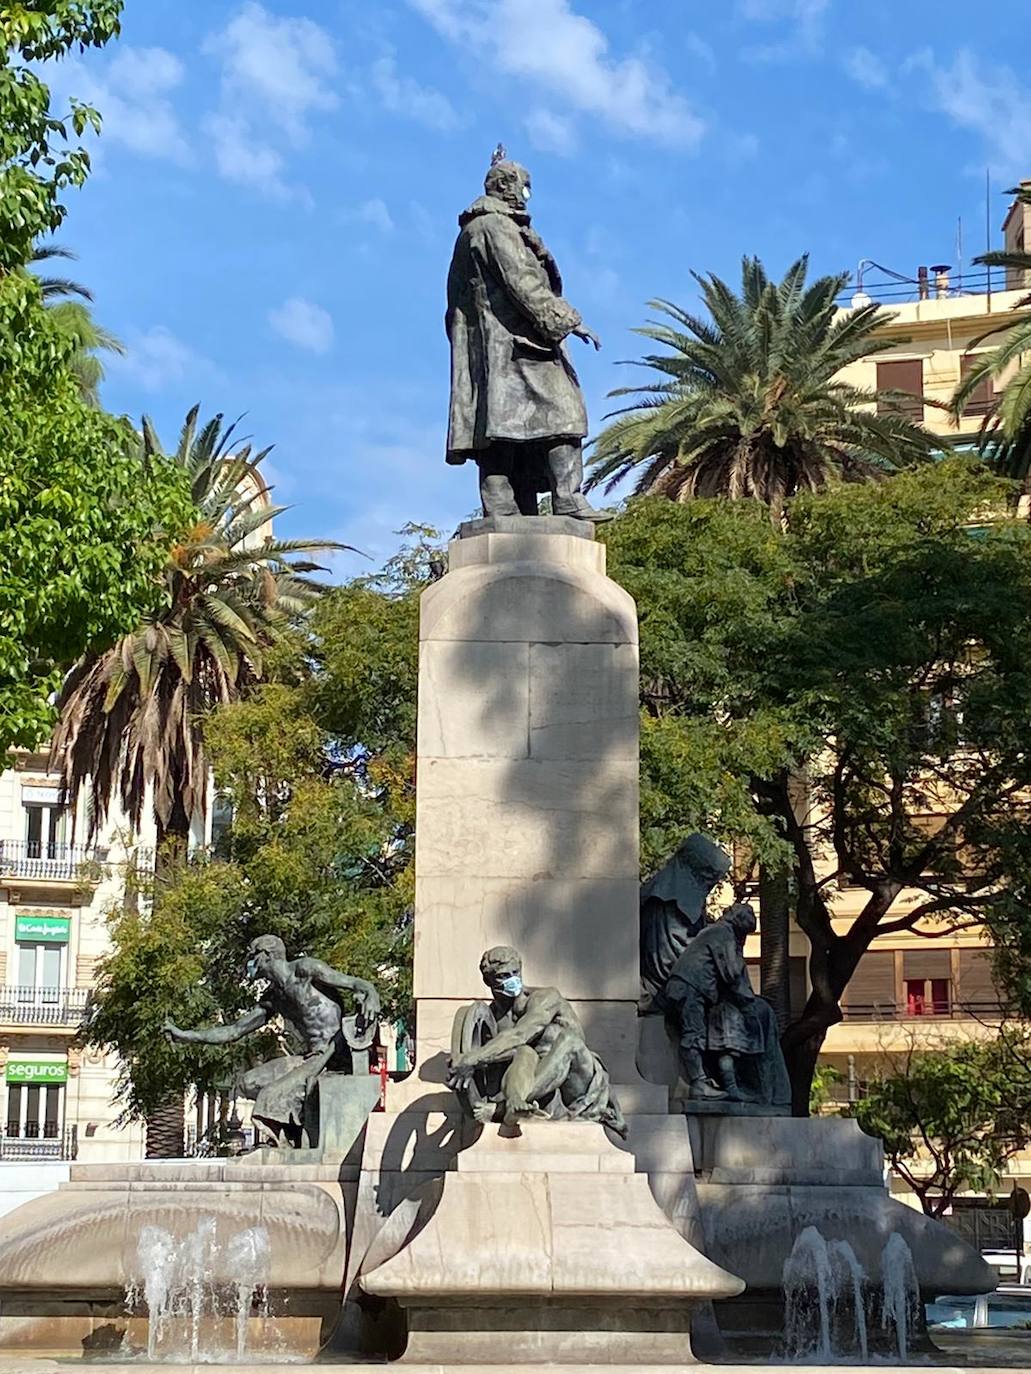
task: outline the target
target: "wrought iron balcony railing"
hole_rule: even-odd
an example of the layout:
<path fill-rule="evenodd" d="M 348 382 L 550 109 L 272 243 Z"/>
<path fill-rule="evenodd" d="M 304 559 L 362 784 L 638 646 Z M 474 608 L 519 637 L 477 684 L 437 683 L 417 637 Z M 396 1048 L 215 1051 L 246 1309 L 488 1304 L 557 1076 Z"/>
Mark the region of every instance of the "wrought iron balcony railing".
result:
<path fill-rule="evenodd" d="M 81 1022 L 90 991 L 84 988 L 46 988 L 22 986 L 2 986 L 0 990 L 0 1023 L 45 1026 L 76 1026 Z"/>
<path fill-rule="evenodd" d="M 76 846 L 44 841 L 22 841 L 0 840 L 0 876 L 25 880 L 64 881 L 74 882 L 89 881 L 96 873 L 97 867 L 106 864 L 107 851 L 96 847 Z"/>
<path fill-rule="evenodd" d="M 77 1157 L 77 1126 L 73 1125 L 62 1129 L 56 1128 L 53 1134 L 47 1134 L 47 1127 L 35 1128 L 38 1133 L 30 1134 L 33 1128 L 29 1126 L 24 1127 L 25 1134 L 19 1133 L 18 1123 L 8 1123 L 6 1130 L 0 1128 L 0 1160 L 11 1161 L 41 1161 L 45 1160 L 74 1161 Z"/>
<path fill-rule="evenodd" d="M 880 1002 L 865 1004 L 852 1004 L 841 1007 L 845 1022 L 883 1022 L 890 1021 L 914 1025 L 933 1020 L 961 1020 L 996 1021 L 1007 1012 L 1007 1005 L 999 997 L 983 1000 L 967 999 L 937 1003 L 926 1001 L 920 1011 L 912 1009 L 908 1003 Z"/>

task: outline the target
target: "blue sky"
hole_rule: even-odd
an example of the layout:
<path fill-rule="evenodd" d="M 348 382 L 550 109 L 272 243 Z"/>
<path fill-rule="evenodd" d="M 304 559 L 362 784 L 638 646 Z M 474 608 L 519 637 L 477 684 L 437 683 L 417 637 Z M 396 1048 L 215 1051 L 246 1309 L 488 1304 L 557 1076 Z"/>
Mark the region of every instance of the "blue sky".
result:
<path fill-rule="evenodd" d="M 571 342 L 595 426 L 606 409 L 605 392 L 634 375 L 615 362 L 639 355 L 643 343 L 628 331 L 645 319 L 650 296 L 693 302 L 692 268 L 735 276 L 742 253 L 756 253 L 778 274 L 804 249 L 818 271 L 849 269 L 866 256 L 911 275 L 919 263 L 956 262 L 957 219 L 962 216 L 967 258 L 984 246 L 984 168 L 991 167 L 991 227 L 996 238 L 1007 203 L 1002 190 L 1031 171 L 1031 89 L 1017 78 L 1031 44 L 1031 10 L 1023 0 L 1004 0 L 980 13 L 945 0 L 466 0 L 126 0 L 122 39 L 104 51 L 66 60 L 50 77 L 55 93 L 91 100 L 106 117 L 87 189 L 73 194 L 61 241 L 81 255 L 74 274 L 95 292 L 97 319 L 127 342 L 128 358 L 111 365 L 103 399 L 111 410 L 150 414 L 170 445 L 189 405 L 246 417 L 245 430 L 275 447 L 271 463 L 285 534 L 330 536 L 360 546 L 378 563 L 396 544 L 392 532 L 409 519 L 451 528 L 475 506 L 473 472 L 443 465 L 448 353 L 442 327 L 444 283 L 458 212 L 479 193 L 490 152 L 499 140 L 533 171 L 535 224 L 560 261 L 569 298 L 604 341 L 600 355 Z M 342 576 L 370 565 L 345 556 L 335 566 Z"/>

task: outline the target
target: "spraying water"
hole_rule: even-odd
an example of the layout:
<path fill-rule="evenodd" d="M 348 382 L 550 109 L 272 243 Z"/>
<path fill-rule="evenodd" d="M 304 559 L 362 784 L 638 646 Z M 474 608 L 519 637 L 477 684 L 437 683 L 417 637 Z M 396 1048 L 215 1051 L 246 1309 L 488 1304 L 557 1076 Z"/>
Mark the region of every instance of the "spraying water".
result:
<path fill-rule="evenodd" d="M 920 1319 L 920 1294 L 911 1250 L 900 1234 L 892 1233 L 885 1246 L 882 1257 L 883 1296 L 882 1301 L 882 1328 L 894 1332 L 896 1350 L 900 1363 L 908 1359 L 910 1339 Z"/>
<path fill-rule="evenodd" d="M 852 1248 L 846 1241 L 838 1240 L 828 1243 L 815 1227 L 807 1227 L 798 1236 L 782 1271 L 786 1305 L 786 1352 L 789 1359 L 830 1363 L 844 1359 L 868 1359 L 868 1344 L 864 1292 L 865 1276 Z"/>
<path fill-rule="evenodd" d="M 160 1226 L 142 1227 L 137 1246 L 137 1276 L 127 1292 L 127 1304 L 132 1308 L 145 1301 L 148 1317 L 147 1361 L 206 1363 L 243 1362 L 247 1356 L 247 1337 L 251 1316 L 268 1317 L 267 1287 L 271 1255 L 268 1234 L 264 1227 L 252 1227 L 232 1234 L 222 1247 L 217 1242 L 215 1217 L 202 1218 L 193 1232 L 178 1238 Z M 230 1348 L 217 1339 L 217 1330 L 226 1323 L 209 1319 L 231 1319 L 234 1337 Z"/>

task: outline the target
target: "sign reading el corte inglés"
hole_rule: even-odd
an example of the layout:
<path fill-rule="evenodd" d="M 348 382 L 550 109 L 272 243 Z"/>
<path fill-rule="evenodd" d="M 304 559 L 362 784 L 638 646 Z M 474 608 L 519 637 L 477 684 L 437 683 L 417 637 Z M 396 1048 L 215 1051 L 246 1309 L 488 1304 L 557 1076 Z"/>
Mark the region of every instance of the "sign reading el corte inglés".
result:
<path fill-rule="evenodd" d="M 22 915 L 15 918 L 15 940 L 21 942 L 69 943 L 70 935 L 70 918 Z"/>
<path fill-rule="evenodd" d="M 68 1076 L 67 1061 L 43 1061 L 20 1058 L 12 1056 L 8 1058 L 6 1066 L 6 1083 L 25 1084 L 59 1084 L 67 1082 Z"/>

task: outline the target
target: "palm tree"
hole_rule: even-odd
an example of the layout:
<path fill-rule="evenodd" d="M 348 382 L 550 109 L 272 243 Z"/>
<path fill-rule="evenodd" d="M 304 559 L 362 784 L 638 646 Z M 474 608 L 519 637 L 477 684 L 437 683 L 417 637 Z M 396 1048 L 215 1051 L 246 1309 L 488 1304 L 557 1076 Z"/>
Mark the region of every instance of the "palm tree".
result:
<path fill-rule="evenodd" d="M 87 656 L 68 675 L 59 698 L 60 721 L 51 747 L 64 789 L 74 802 L 85 784 L 89 783 L 89 828 L 96 831 L 116 795 L 133 828 L 137 830 L 149 801 L 157 829 L 156 879 L 166 883 L 186 854 L 192 818 L 205 814 L 208 775 L 203 746 L 203 717 L 218 704 L 232 701 L 262 676 L 263 656 L 316 600 L 325 587 L 307 575 L 322 570 L 304 554 L 348 547 L 328 540 L 277 540 L 264 531 L 285 508 L 269 505 L 260 468 L 270 449 L 252 455 L 250 444 L 235 441 L 235 424 L 223 429 L 221 414 L 198 429 L 198 406 L 188 413 L 174 458 L 190 481 L 197 519 L 172 548 L 166 570 L 167 606 L 105 653 Z M 184 1112 L 182 1099 L 177 1097 L 147 1120 L 147 1157 L 178 1157 L 183 1150 Z M 144 419 L 142 445 L 147 457 L 162 451 L 150 422 Z"/>
<path fill-rule="evenodd" d="M 941 442 L 903 413 L 912 396 L 861 389 L 840 380 L 838 374 L 852 363 L 893 346 L 875 333 L 893 317 L 874 303 L 843 312 L 835 304 L 848 275 L 825 276 L 806 286 L 808 258 L 796 260 L 780 283 L 771 282 L 758 259 L 744 258 L 740 296 L 716 275 L 694 275 L 710 318 L 705 320 L 663 299 L 649 302 L 676 324 L 652 323 L 636 331 L 671 350 L 643 358 L 642 364 L 663 375 L 652 385 L 620 388 L 610 394 L 635 398 L 595 440 L 588 487 L 604 483 L 607 492 L 636 471 L 634 493 L 662 494 L 678 501 L 721 495 L 759 499 L 780 519 L 785 501 L 798 491 L 814 490 L 835 479 L 871 477 L 932 454 Z"/>
<path fill-rule="evenodd" d="M 973 348 L 986 339 L 1004 332 L 1006 337 L 997 346 L 979 357 L 954 394 L 952 405 L 953 418 L 958 422 L 977 388 L 988 380 L 998 381 L 1016 364 L 1014 373 L 990 407 L 981 426 L 978 443 L 983 456 L 1003 475 L 1027 481 L 1031 478 L 1031 314 L 1014 323 L 999 326 L 973 341 Z M 974 260 L 989 267 L 1002 267 L 1027 273 L 1024 282 L 1031 281 L 1031 250 L 994 250 Z M 1021 186 L 1010 191 L 1020 203 L 1031 204 L 1031 186 Z M 1013 308 L 1019 310 L 1031 306 L 1031 293 L 1018 300 Z"/>
<path fill-rule="evenodd" d="M 286 507 L 269 505 L 260 468 L 270 449 L 252 455 L 250 444 L 235 441 L 235 424 L 224 429 L 220 413 L 198 429 L 198 406 L 188 413 L 174 458 L 188 476 L 198 518 L 172 548 L 166 570 L 167 607 L 107 651 L 83 658 L 67 676 L 58 701 L 60 720 L 51 746 L 64 789 L 73 800 L 88 781 L 90 792 L 89 826 L 96 831 L 116 795 L 133 829 L 139 828 L 149 798 L 156 826 L 159 850 L 169 857 L 185 851 L 193 818 L 205 814 L 208 778 L 203 746 L 203 717 L 217 705 L 234 700 L 262 675 L 263 655 L 315 601 L 325 586 L 307 576 L 320 566 L 298 555 L 348 547 L 328 540 L 278 540 L 262 532 Z M 142 444 L 147 457 L 162 451 L 149 420 L 144 419 Z"/>
<path fill-rule="evenodd" d="M 870 478 L 931 455 L 941 443 L 903 412 L 912 396 L 864 390 L 839 379 L 847 366 L 893 345 L 874 334 L 893 317 L 872 304 L 841 312 L 835 302 L 849 280 L 847 274 L 822 277 L 806 287 L 808 257 L 803 256 L 774 284 L 756 257 L 743 259 L 740 296 L 716 275 L 694 275 L 710 318 L 704 319 L 662 299 L 649 303 L 676 324 L 653 323 L 636 331 L 670 350 L 642 360 L 663 378 L 653 385 L 620 388 L 611 395 L 635 398 L 595 440 L 588 487 L 604 483 L 607 492 L 635 472 L 634 494 L 660 494 L 680 502 L 702 497 L 754 498 L 768 505 L 775 525 L 783 522 L 785 502 L 798 491 L 814 490 L 834 480 Z M 787 876 L 762 867 L 759 876 L 762 987 L 783 1030 L 790 1018 L 789 956 L 790 906 Z"/>
<path fill-rule="evenodd" d="M 92 293 L 83 285 L 67 277 L 35 274 L 41 286 L 42 297 L 59 329 L 74 344 L 70 365 L 78 381 L 83 400 L 95 407 L 99 407 L 99 387 L 105 376 L 104 364 L 97 355 L 105 352 L 123 356 L 127 350 L 121 341 L 94 321 L 90 307 L 93 301 Z M 31 260 L 33 265 L 48 262 L 56 258 L 74 260 L 76 256 L 72 251 L 57 244 L 48 244 L 35 247 Z"/>

